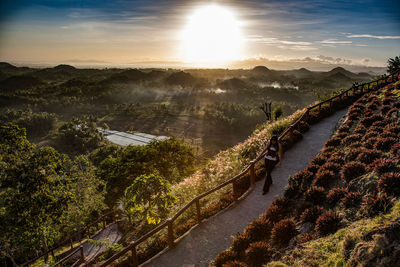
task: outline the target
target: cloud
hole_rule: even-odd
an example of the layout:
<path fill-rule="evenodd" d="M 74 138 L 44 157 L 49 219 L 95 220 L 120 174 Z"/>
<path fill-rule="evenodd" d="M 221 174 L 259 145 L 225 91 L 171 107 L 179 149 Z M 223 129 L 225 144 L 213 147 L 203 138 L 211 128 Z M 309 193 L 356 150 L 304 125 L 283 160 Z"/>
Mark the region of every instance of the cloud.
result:
<path fill-rule="evenodd" d="M 250 42 L 263 43 L 261 44 L 276 45 L 278 48 L 283 49 L 287 49 L 297 51 L 309 51 L 318 50 L 318 48 L 312 46 L 312 42 L 303 41 L 299 41 L 281 40 L 277 38 L 271 37 L 264 37 L 261 35 L 249 35 L 246 40 Z"/>
<path fill-rule="evenodd" d="M 320 42 L 322 44 L 352 44 L 352 41 L 343 41 L 335 39 L 327 39 Z"/>
<path fill-rule="evenodd" d="M 351 38 L 367 38 L 384 39 L 400 39 L 400 36 L 392 36 L 388 35 L 384 36 L 377 35 L 365 34 L 356 34 L 354 35 L 349 35 L 346 37 Z"/>

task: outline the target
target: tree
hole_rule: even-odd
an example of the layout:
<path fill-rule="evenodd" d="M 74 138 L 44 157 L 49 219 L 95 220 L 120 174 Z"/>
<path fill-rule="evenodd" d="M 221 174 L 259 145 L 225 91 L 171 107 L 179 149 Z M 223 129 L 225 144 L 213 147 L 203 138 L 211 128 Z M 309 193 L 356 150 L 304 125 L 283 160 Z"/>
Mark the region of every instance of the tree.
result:
<path fill-rule="evenodd" d="M 390 75 L 391 74 L 395 72 L 400 71 L 400 60 L 399 56 L 394 57 L 396 58 L 390 58 L 387 63 L 388 63 L 387 67 L 387 71 Z"/>
<path fill-rule="evenodd" d="M 273 112 L 273 116 L 276 121 L 279 117 L 281 117 L 283 113 L 282 108 L 281 106 L 276 106 L 278 107 L 274 108 Z"/>
<path fill-rule="evenodd" d="M 165 179 L 159 176 L 152 174 L 148 175 L 142 175 L 135 178 L 133 183 L 125 190 L 123 198 L 122 197 L 123 208 L 129 219 L 133 223 L 146 220 L 148 224 L 157 224 L 168 212 L 168 207 L 174 203 L 175 197 L 171 194 L 170 183 Z"/>
<path fill-rule="evenodd" d="M 145 146 L 129 146 L 124 148 L 116 154 L 109 156 L 101 162 L 97 170 L 97 175 L 105 181 L 107 185 L 106 202 L 109 206 L 113 206 L 119 198 L 123 196 L 125 188 L 129 186 L 134 181 L 135 177 L 145 174 L 147 175 L 154 174 L 161 176 L 171 183 L 175 183 L 180 181 L 194 170 L 195 157 L 191 148 L 177 139 L 171 138 L 164 141 L 155 141 Z"/>
<path fill-rule="evenodd" d="M 28 256 L 33 254 L 35 250 L 47 250 L 49 243 L 53 243 L 58 237 L 55 229 L 58 225 L 60 216 L 67 208 L 72 196 L 70 189 L 70 182 L 67 167 L 70 160 L 64 155 L 60 155 L 54 148 L 46 147 L 36 149 L 27 141 L 25 132 L 13 124 L 0 125 L 0 165 L 2 166 L 0 174 L 0 211 L 1 249 L 11 261 L 24 259 Z"/>

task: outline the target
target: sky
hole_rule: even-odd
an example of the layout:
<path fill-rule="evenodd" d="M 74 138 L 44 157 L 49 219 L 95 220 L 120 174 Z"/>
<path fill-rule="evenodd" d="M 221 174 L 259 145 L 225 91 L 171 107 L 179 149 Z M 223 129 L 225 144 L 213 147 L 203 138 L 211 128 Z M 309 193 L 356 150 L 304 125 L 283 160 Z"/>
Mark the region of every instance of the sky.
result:
<path fill-rule="evenodd" d="M 385 66 L 387 59 L 400 54 L 400 16 L 398 1 L 386 1 L 359 0 L 349 1 L 323 0 L 313 1 L 281 0 L 261 1 L 217 0 L 209 1 L 167 0 L 27 0 L 0 0 L 0 61 L 24 64 L 58 64 L 62 63 L 77 64 L 136 64 L 146 66 L 180 66 L 185 64 L 183 53 L 182 35 L 191 17 L 199 8 L 210 5 L 216 5 L 229 11 L 234 17 L 241 32 L 242 42 L 235 61 L 245 63 L 260 59 L 271 61 L 308 61 L 322 63 L 379 66 Z M 229 66 L 235 63 L 223 62 Z M 215 66 L 210 63 L 208 67 Z"/>

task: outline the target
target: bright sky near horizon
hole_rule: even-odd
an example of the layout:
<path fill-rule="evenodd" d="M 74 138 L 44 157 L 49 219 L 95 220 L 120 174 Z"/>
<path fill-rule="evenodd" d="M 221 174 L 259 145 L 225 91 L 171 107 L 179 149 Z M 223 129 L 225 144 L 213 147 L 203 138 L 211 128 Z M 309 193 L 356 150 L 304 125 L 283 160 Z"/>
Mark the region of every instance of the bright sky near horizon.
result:
<path fill-rule="evenodd" d="M 159 64 L 186 62 L 195 66 L 215 67 L 233 60 L 244 60 L 250 58 L 266 58 L 272 60 L 286 60 L 310 58 L 318 61 L 342 64 L 365 64 L 373 66 L 384 66 L 388 58 L 400 55 L 400 14 L 398 1 L 379 1 L 297 0 L 244 1 L 234 0 L 195 1 L 169 0 L 110 0 L 106 1 L 88 0 L 1 0 L 0 5 L 0 61 L 40 64 L 45 63 L 128 63 Z"/>

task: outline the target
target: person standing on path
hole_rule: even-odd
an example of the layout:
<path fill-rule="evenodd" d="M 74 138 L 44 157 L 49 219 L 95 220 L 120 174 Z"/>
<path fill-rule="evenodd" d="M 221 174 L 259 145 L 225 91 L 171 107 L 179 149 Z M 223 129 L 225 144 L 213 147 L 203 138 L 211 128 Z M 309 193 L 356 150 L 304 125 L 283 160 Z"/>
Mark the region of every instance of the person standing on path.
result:
<path fill-rule="evenodd" d="M 278 140 L 278 137 L 275 135 L 273 135 L 266 146 L 263 150 L 261 154 L 259 155 L 255 161 L 257 161 L 263 157 L 264 155 L 265 164 L 266 176 L 263 188 L 263 195 L 267 193 L 269 190 L 270 185 L 273 183 L 272 180 L 271 174 L 272 170 L 274 167 L 278 162 L 279 160 L 279 166 L 281 166 L 282 158 L 282 154 L 283 150 L 281 145 Z"/>

